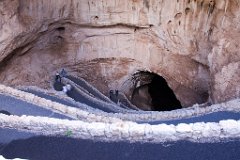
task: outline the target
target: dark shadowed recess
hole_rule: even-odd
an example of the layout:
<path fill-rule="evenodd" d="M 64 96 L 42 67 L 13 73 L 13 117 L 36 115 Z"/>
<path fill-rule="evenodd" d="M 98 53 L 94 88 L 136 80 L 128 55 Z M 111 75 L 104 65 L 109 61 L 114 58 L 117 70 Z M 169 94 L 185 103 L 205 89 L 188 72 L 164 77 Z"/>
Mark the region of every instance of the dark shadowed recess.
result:
<path fill-rule="evenodd" d="M 148 91 L 152 99 L 152 105 L 154 110 L 159 111 L 167 111 L 171 110 L 178 109 L 182 108 L 180 101 L 177 99 L 173 91 L 168 85 L 165 79 L 162 77 L 158 75 L 154 75 L 154 76 L 150 84 L 149 85 Z"/>
<path fill-rule="evenodd" d="M 50 137 L 38 136 L 40 137 L 35 137 L 24 140 L 15 140 L 8 144 L 2 145 L 0 143 L 0 154 L 7 158 L 21 158 L 35 160 L 70 160 L 96 160 L 100 159 L 105 160 L 127 160 L 125 159 L 135 160 L 191 160 L 195 159 L 200 160 L 204 160 L 208 159 L 215 160 L 238 160 L 240 156 L 240 140 L 222 142 L 214 143 L 196 143 L 185 141 L 181 141 L 161 144 L 141 143 L 115 142 L 108 143 L 106 142 L 95 142 L 91 140 L 85 140 L 75 139 L 64 137 Z"/>
<path fill-rule="evenodd" d="M 139 108 L 143 107 L 143 104 L 145 104 L 145 109 L 147 105 L 151 110 L 156 111 L 169 111 L 182 108 L 180 101 L 177 99 L 172 89 L 169 87 L 167 82 L 163 77 L 151 72 L 140 71 L 137 75 L 138 77 L 136 81 L 138 81 L 135 83 L 140 83 L 140 86 L 136 87 L 133 92 L 132 98 L 134 104 L 138 106 L 139 104 Z M 141 103 L 137 103 L 141 101 L 143 101 Z"/>

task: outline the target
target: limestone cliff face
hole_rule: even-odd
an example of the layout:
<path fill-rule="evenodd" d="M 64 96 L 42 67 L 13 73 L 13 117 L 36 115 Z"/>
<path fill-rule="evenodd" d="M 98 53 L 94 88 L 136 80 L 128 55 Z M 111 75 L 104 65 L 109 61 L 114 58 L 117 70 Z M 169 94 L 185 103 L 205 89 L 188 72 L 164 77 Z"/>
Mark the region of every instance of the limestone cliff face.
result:
<path fill-rule="evenodd" d="M 240 53 L 238 49 L 240 38 L 239 26 L 240 20 L 240 2 L 236 0 L 177 0 L 173 1 L 165 0 L 68 0 L 0 0 L 0 82 L 13 86 L 20 85 L 37 85 L 41 87 L 49 87 L 49 83 L 55 71 L 64 68 L 89 81 L 105 93 L 110 89 L 119 88 L 130 96 L 131 78 L 134 73 L 145 70 L 159 74 L 165 78 L 184 106 L 188 106 L 197 103 L 202 103 L 210 99 L 216 103 L 240 96 Z"/>

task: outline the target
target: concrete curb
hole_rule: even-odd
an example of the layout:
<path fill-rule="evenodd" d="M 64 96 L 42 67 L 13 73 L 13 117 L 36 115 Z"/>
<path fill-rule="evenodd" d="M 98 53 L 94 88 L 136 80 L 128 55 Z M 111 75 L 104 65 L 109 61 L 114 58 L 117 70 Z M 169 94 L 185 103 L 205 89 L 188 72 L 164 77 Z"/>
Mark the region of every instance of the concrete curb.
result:
<path fill-rule="evenodd" d="M 0 128 L 7 128 L 16 129 L 28 132 L 32 132 L 38 134 L 49 136 L 65 136 L 74 138 L 87 139 L 91 139 L 97 141 L 105 141 L 109 142 L 112 141 L 116 142 L 121 141 L 136 142 L 140 142 L 159 143 L 177 141 L 181 140 L 185 140 L 195 142 L 214 142 L 223 140 L 236 138 L 239 139 L 240 137 L 240 120 L 223 120 L 218 123 L 194 123 L 186 124 L 182 123 L 177 125 L 171 125 L 161 124 L 155 125 L 143 124 L 139 124 L 132 122 L 116 122 L 112 123 L 92 122 L 90 123 L 77 120 L 64 120 L 44 117 L 22 116 L 21 117 L 15 116 L 9 116 L 0 114 Z"/>
<path fill-rule="evenodd" d="M 123 121 L 119 119 L 118 118 L 101 115 L 95 115 L 95 114 L 72 107 L 61 104 L 56 102 L 52 102 L 51 100 L 47 100 L 43 98 L 38 97 L 33 94 L 18 90 L 14 89 L 10 87 L 7 87 L 3 85 L 0 85 L 0 93 L 4 94 L 5 95 L 11 96 L 18 99 L 28 102 L 43 108 L 51 110 L 58 113 L 63 114 L 70 117 L 74 119 L 80 119 L 88 122 L 95 121 L 108 122 Z"/>
<path fill-rule="evenodd" d="M 191 107 L 172 111 L 162 112 L 147 112 L 139 114 L 137 110 L 133 113 L 114 113 L 90 112 L 71 107 L 55 102 L 38 97 L 33 94 L 17 90 L 10 87 L 7 87 L 3 85 L 0 85 L 0 93 L 8 95 L 16 98 L 39 106 L 44 108 L 53 110 L 54 111 L 65 115 L 75 119 L 80 119 L 87 122 L 96 121 L 109 123 L 117 121 L 140 121 L 148 123 L 149 121 L 172 120 L 176 119 L 189 118 L 195 116 L 199 116 L 203 115 L 207 113 L 211 113 L 221 111 L 229 111 L 240 112 L 240 99 L 231 100 L 227 102 L 206 107 L 199 107 L 198 105 Z"/>

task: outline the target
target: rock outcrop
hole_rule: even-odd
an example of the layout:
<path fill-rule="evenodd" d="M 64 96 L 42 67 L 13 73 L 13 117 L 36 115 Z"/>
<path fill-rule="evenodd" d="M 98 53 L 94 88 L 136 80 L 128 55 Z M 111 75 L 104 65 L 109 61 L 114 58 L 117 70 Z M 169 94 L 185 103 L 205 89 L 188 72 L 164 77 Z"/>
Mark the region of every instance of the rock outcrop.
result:
<path fill-rule="evenodd" d="M 184 1 L 150 0 L 104 0 L 100 1 L 86 0 L 73 0 L 69 1 L 61 0 L 0 0 L 0 79 L 1 83 L 13 86 L 24 85 L 34 85 L 46 88 L 50 87 L 51 78 L 58 69 L 64 68 L 89 81 L 104 93 L 108 93 L 109 89 L 118 89 L 126 93 L 130 98 L 133 85 L 132 80 L 134 73 L 141 71 L 147 71 L 155 73 L 165 78 L 184 107 L 197 103 L 203 103 L 209 101 L 216 103 L 225 101 L 240 96 L 240 54 L 238 48 L 240 39 L 239 26 L 239 8 L 240 2 L 236 0 L 188 0 Z"/>

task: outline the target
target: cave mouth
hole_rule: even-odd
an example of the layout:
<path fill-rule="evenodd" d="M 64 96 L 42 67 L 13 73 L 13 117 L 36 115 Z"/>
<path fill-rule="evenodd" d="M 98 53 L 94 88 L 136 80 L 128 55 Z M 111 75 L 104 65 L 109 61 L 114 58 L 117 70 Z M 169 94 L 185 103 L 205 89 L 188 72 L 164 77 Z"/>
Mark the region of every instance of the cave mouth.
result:
<path fill-rule="evenodd" d="M 145 71 L 141 71 L 133 75 L 135 81 L 135 85 L 133 91 L 131 101 L 132 103 L 141 109 L 145 110 L 158 111 L 169 111 L 182 108 L 182 106 L 180 102 L 177 98 L 173 91 L 169 86 L 166 80 L 161 76 L 157 74 Z"/>

